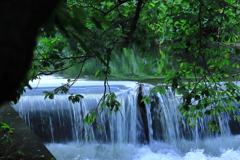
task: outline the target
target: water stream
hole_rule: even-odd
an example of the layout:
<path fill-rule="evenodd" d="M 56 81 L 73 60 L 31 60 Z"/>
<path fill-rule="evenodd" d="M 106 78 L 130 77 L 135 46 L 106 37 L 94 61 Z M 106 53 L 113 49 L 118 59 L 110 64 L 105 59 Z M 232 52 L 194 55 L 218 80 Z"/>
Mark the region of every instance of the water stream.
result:
<path fill-rule="evenodd" d="M 104 110 L 92 126 L 83 123 L 83 119 L 90 109 L 100 112 L 96 107 L 102 95 L 103 87 L 99 84 L 89 82 L 83 85 L 80 82 L 70 91 L 74 93 L 80 93 L 85 97 L 80 102 L 74 104 L 69 102 L 66 95 L 56 95 L 53 100 L 48 99 L 44 100 L 44 96 L 40 92 L 45 89 L 51 90 L 51 86 L 40 87 L 34 91 L 29 91 L 23 96 L 18 104 L 14 106 L 15 109 L 25 121 L 42 140 L 53 154 L 58 160 L 240 160 L 240 136 L 236 133 L 240 132 L 239 123 L 232 122 L 229 115 L 224 115 L 220 120 L 221 133 L 208 132 L 206 125 L 210 118 L 206 117 L 198 120 L 198 125 L 193 129 L 187 125 L 184 118 L 179 112 L 177 107 L 181 102 L 180 97 L 176 96 L 170 91 L 165 95 L 155 94 L 152 97 L 150 106 L 139 101 L 139 92 L 143 95 L 147 95 L 152 86 L 147 84 L 142 85 L 141 91 L 139 91 L 139 86 L 134 82 L 111 82 L 112 90 L 116 93 L 118 101 L 122 104 L 119 113 L 110 113 L 108 109 Z M 100 125 L 102 129 L 97 129 Z"/>

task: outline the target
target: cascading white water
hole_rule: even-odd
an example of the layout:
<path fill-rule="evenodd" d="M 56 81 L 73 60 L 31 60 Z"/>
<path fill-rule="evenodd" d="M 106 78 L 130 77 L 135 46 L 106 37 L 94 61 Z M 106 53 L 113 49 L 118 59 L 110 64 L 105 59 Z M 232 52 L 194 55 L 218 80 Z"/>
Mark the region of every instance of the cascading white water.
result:
<path fill-rule="evenodd" d="M 83 123 L 84 116 L 86 116 L 90 109 L 96 110 L 95 106 L 96 107 L 102 95 L 103 94 L 82 94 L 85 98 L 80 101 L 80 103 L 76 103 L 74 104 L 68 101 L 68 95 L 58 95 L 52 100 L 48 99 L 44 100 L 44 95 L 26 96 L 22 96 L 21 100 L 18 104 L 14 106 L 15 109 L 29 126 L 31 127 L 36 134 L 45 134 L 40 137 L 47 138 L 42 140 L 49 142 L 61 142 L 76 141 L 80 143 L 86 139 L 83 139 L 89 135 L 91 136 L 91 141 L 95 142 L 98 141 L 112 143 L 131 143 L 135 144 L 137 135 L 136 124 L 136 119 L 137 107 L 131 107 L 136 105 L 136 91 L 130 91 L 126 94 L 129 96 L 124 96 L 124 93 L 117 94 L 119 103 L 121 101 L 122 106 L 119 112 L 110 114 L 107 108 L 97 119 L 98 126 L 102 126 L 102 130 L 96 129 L 95 123 L 93 126 L 89 126 Z"/>
<path fill-rule="evenodd" d="M 22 96 L 20 101 L 14 108 L 39 137 L 40 136 L 47 146 L 57 159 L 62 160 L 72 159 L 77 160 L 89 159 L 100 160 L 120 159 L 125 160 L 153 160 L 157 159 L 174 160 L 203 160 L 207 159 L 216 160 L 228 160 L 230 159 L 239 160 L 240 154 L 240 140 L 237 135 L 232 137 L 228 123 L 230 119 L 228 115 L 224 115 L 220 120 L 221 135 L 207 131 L 207 122 L 210 118 L 206 116 L 205 119 L 199 119 L 196 128 L 192 129 L 187 125 L 184 118 L 176 108 L 181 103 L 180 97 L 176 97 L 170 90 L 166 95 L 153 94 L 150 105 L 140 103 L 138 98 L 139 88 L 135 85 L 126 89 L 116 91 L 117 99 L 122 105 L 119 112 L 110 114 L 107 108 L 101 113 L 96 122 L 91 127 L 83 123 L 84 118 L 90 109 L 94 109 L 97 112 L 101 112 L 96 107 L 103 93 L 90 94 L 88 93 L 83 93 L 84 98 L 78 103 L 73 104 L 69 102 L 66 95 L 58 95 L 52 100 L 44 100 L 44 95 L 28 95 Z M 148 95 L 152 85 L 142 85 L 141 94 Z M 90 140 L 86 141 L 88 135 L 92 136 Z M 102 130 L 97 129 L 97 125 L 101 126 Z"/>

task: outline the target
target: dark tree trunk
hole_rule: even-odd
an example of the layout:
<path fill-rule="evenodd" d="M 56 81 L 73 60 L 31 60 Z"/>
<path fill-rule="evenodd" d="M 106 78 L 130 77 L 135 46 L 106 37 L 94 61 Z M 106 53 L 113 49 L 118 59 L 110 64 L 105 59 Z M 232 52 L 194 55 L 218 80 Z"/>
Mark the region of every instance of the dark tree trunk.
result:
<path fill-rule="evenodd" d="M 29 70 L 31 61 L 33 56 L 33 51 L 36 44 L 36 39 L 40 26 L 46 21 L 53 11 L 58 4 L 59 0 L 1 0 L 0 3 L 0 92 L 0 105 L 4 102 L 14 100 L 18 94 L 17 93 L 21 83 Z"/>

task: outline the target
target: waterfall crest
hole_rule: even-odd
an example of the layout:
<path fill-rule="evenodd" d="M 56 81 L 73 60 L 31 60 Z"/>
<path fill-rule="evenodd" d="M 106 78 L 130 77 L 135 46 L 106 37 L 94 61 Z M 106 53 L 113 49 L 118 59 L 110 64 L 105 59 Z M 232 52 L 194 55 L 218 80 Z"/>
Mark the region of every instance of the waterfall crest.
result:
<path fill-rule="evenodd" d="M 167 143 L 176 148 L 180 149 L 181 151 L 188 150 L 194 147 L 196 148 L 201 147 L 203 141 L 213 138 L 228 137 L 232 135 L 231 131 L 234 130 L 235 134 L 239 132 L 239 125 L 237 122 L 233 122 L 230 115 L 224 114 L 219 119 L 220 133 L 212 132 L 207 132 L 207 123 L 211 118 L 207 116 L 203 119 L 198 119 L 197 124 L 193 129 L 188 125 L 185 119 L 178 110 L 178 107 L 181 103 L 181 96 L 177 96 L 169 90 L 165 95 L 157 93 L 151 95 L 151 104 L 146 104 L 140 101 L 142 96 L 149 95 L 150 89 L 154 86 L 147 84 L 133 86 L 126 89 L 116 91 L 117 99 L 121 104 L 120 110 L 116 113 L 110 113 L 110 111 L 107 107 L 102 113 L 99 108 L 95 108 L 102 96 L 102 93 L 83 93 L 84 98 L 78 103 L 70 103 L 66 95 L 56 95 L 53 100 L 48 99 L 44 100 L 44 95 L 39 94 L 33 95 L 25 94 L 27 95 L 22 96 L 20 102 L 14 106 L 15 109 L 34 132 L 37 135 L 46 143 L 59 143 L 66 144 L 70 142 L 78 142 L 78 144 L 82 144 L 86 142 L 89 144 L 107 144 L 111 145 L 118 144 L 123 144 L 140 145 L 144 144 L 153 145 L 157 142 L 162 142 Z M 84 118 L 90 109 L 95 110 L 96 113 L 100 113 L 95 123 L 91 126 L 83 123 Z M 75 87 L 76 92 L 81 92 Z M 90 136 L 89 140 L 85 139 Z M 98 129 L 99 125 L 102 129 Z"/>

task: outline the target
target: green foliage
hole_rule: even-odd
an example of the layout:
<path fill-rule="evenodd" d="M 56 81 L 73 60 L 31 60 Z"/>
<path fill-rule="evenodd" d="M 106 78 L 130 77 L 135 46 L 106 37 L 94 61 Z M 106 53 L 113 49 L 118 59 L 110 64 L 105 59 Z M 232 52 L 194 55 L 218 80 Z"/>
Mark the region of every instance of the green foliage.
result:
<path fill-rule="evenodd" d="M 10 134 L 12 134 L 14 129 L 15 128 L 12 128 L 7 124 L 3 122 L 0 122 L 0 131 L 6 130 L 4 131 L 6 131 Z"/>
<path fill-rule="evenodd" d="M 13 132 L 14 128 L 12 128 L 7 124 L 3 122 L 0 122 L 0 131 L 4 131 L 6 134 L 3 135 L 5 136 L 2 136 L 0 140 L 0 144 L 1 148 L 5 147 L 3 148 L 10 148 L 8 147 L 9 145 L 9 144 L 13 143 L 12 140 L 13 142 L 13 137 L 12 139 L 11 135 Z M 0 151 L 3 152 L 5 151 Z M 5 153 L 0 153 L 3 154 Z"/>
<path fill-rule="evenodd" d="M 115 113 L 119 111 L 119 107 L 122 105 L 115 99 L 117 98 L 115 94 L 116 93 L 111 92 L 110 93 L 105 95 L 104 99 L 102 101 L 101 105 L 101 109 L 105 109 L 107 106 L 110 110 L 110 112 L 114 111 Z"/>
<path fill-rule="evenodd" d="M 12 128 L 7 124 L 3 122 L 0 122 L 0 131 L 4 133 L 0 140 L 0 146 L 1 150 L 0 151 L 0 155 L 2 155 L 0 159 L 5 158 L 7 158 L 8 149 L 10 149 L 14 143 L 13 140 L 12 136 L 11 136 L 13 133 L 14 128 Z M 10 155 L 8 155 L 9 157 L 10 159 Z"/>
<path fill-rule="evenodd" d="M 69 101 L 73 101 L 71 102 L 74 103 L 79 102 L 81 98 L 83 98 L 85 97 L 79 94 L 75 95 L 75 97 L 72 93 L 72 95 L 68 97 Z"/>
<path fill-rule="evenodd" d="M 235 84 L 232 80 L 238 80 L 239 76 L 239 63 L 237 59 L 239 56 L 238 52 L 239 48 L 233 45 L 225 43 L 235 43 L 239 42 L 239 5 L 234 1 L 186 1 L 182 0 L 173 2 L 166 1 L 165 8 L 168 13 L 164 23 L 168 24 L 168 29 L 160 31 L 164 34 L 164 38 L 161 43 L 166 44 L 167 52 L 173 52 L 178 57 L 178 68 L 173 72 L 166 72 L 167 74 L 163 85 L 181 95 L 183 103 L 179 108 L 182 113 L 186 116 L 191 124 L 197 124 L 191 122 L 208 115 L 212 117 L 212 119 L 209 123 L 209 128 L 219 132 L 218 123 L 218 117 L 222 117 L 222 113 L 235 113 L 235 108 L 234 103 L 239 103 L 239 86 Z"/>
<path fill-rule="evenodd" d="M 49 98 L 49 99 L 53 99 L 54 97 L 54 93 L 50 91 L 43 91 L 43 92 L 45 95 L 44 99 Z"/>
<path fill-rule="evenodd" d="M 43 159 L 46 157 L 43 155 L 34 155 L 32 159 L 40 159 L 38 158 Z"/>
<path fill-rule="evenodd" d="M 151 101 L 149 96 L 148 95 L 144 95 L 141 101 L 141 102 L 145 102 L 146 104 L 150 105 Z"/>
<path fill-rule="evenodd" d="M 84 123 L 88 123 L 86 124 L 90 125 L 94 122 L 97 117 L 97 116 L 94 110 L 90 110 L 88 114 L 86 115 L 84 119 Z"/>
<path fill-rule="evenodd" d="M 153 66 L 152 67 L 154 58 L 158 58 L 155 54 L 151 59 L 146 57 L 144 58 L 140 55 L 139 54 L 140 50 L 139 52 L 137 49 L 131 49 L 123 48 L 122 53 L 120 54 L 116 53 L 111 55 L 111 60 L 109 64 L 110 70 L 111 68 L 111 73 L 110 78 L 113 79 L 124 79 L 129 78 L 129 79 L 137 77 L 148 77 L 159 76 L 161 69 L 158 69 L 157 65 Z M 86 61 L 82 69 L 81 76 L 82 77 L 86 79 L 100 79 L 104 78 L 104 74 L 103 72 L 105 67 L 104 66 L 99 60 L 95 58 L 91 58 L 91 61 Z M 75 78 L 78 73 L 79 73 L 79 68 L 82 66 L 79 64 L 63 71 L 59 72 L 59 75 L 64 77 L 71 78 Z"/>
<path fill-rule="evenodd" d="M 72 83 L 70 79 L 68 79 L 68 83 L 64 84 L 62 84 L 62 86 L 56 88 L 52 91 L 43 91 L 42 93 L 46 94 L 45 95 L 44 99 L 48 98 L 50 99 L 54 99 L 54 95 L 57 94 L 70 94 L 70 97 L 69 95 L 68 100 L 72 102 L 73 103 L 79 102 L 81 98 L 83 98 L 85 97 L 80 94 L 77 94 L 75 95 L 69 92 L 70 87 L 74 84 L 75 81 L 73 82 Z"/>
<path fill-rule="evenodd" d="M 0 159 L 9 160 L 15 159 L 20 156 L 24 157 L 24 153 L 20 151 L 21 150 L 16 151 L 16 147 L 15 144 L 16 142 L 12 135 L 13 135 L 13 132 L 14 128 L 12 128 L 7 124 L 3 122 L 0 121 L 0 130 L 2 137 L 0 139 Z"/>
<path fill-rule="evenodd" d="M 31 80 L 43 75 L 48 75 L 57 73 L 66 74 L 66 72 L 72 72 L 71 77 L 79 78 L 80 76 L 89 75 L 93 77 L 102 77 L 107 81 L 109 76 L 123 77 L 138 76 L 144 75 L 143 73 L 150 75 L 164 76 L 165 80 L 160 85 L 153 88 L 151 93 L 159 93 L 163 94 L 169 89 L 178 94 L 182 95 L 182 104 L 179 109 L 192 125 L 196 124 L 197 120 L 205 115 L 210 115 L 212 119 L 209 123 L 210 128 L 214 130 L 218 130 L 218 118 L 223 112 L 230 113 L 235 113 L 234 103 L 239 103 L 239 86 L 232 82 L 239 79 L 240 33 L 239 29 L 240 17 L 240 9 L 239 2 L 235 0 L 201 0 L 197 1 L 191 0 L 169 0 L 155 1 L 151 0 L 123 1 L 100 1 L 66 0 L 58 6 L 50 19 L 40 30 L 37 47 L 34 53 L 34 58 L 32 64 L 32 68 L 28 75 L 28 79 Z M 118 111 L 120 106 L 114 93 L 110 92 L 104 96 L 101 102 L 101 109 L 108 108 L 112 111 Z M 72 84 L 68 83 L 57 88 L 53 91 L 45 91 L 45 98 L 53 99 L 55 94 L 68 93 Z M 96 113 L 90 112 L 85 121 L 87 124 L 91 124 L 96 118 Z M 83 97 L 80 95 L 71 95 L 69 98 L 73 103 L 78 102 Z M 142 101 L 150 104 L 150 98 L 145 96 Z M 240 117 L 234 116 L 235 120 Z"/>
<path fill-rule="evenodd" d="M 139 48 L 137 44 L 145 44 L 147 39 L 145 34 L 147 30 L 144 26 L 148 26 L 147 23 L 143 24 L 139 23 L 142 33 L 136 34 L 139 38 L 135 37 L 135 34 L 132 34 L 133 31 L 138 32 L 135 26 L 129 17 L 134 17 L 136 12 L 133 12 L 136 6 L 135 2 L 130 1 L 106 3 L 102 1 L 89 2 L 81 1 L 73 1 L 69 0 L 65 3 L 61 3 L 53 16 L 57 16 L 58 21 L 53 19 L 49 20 L 48 25 L 44 26 L 39 38 L 39 43 L 35 52 L 35 56 L 29 78 L 35 78 L 39 75 L 47 75 L 60 72 L 91 59 L 94 57 L 99 60 L 101 64 L 95 68 L 99 67 L 99 69 L 106 66 L 109 71 L 109 63 L 112 58 L 112 56 L 117 58 L 120 53 L 121 56 L 123 46 L 126 46 L 130 51 L 132 47 Z M 147 36 L 153 36 L 150 41 L 140 48 L 137 52 L 142 52 L 144 57 L 150 58 L 153 56 L 147 56 L 147 53 L 150 49 L 150 42 L 153 41 L 156 36 L 152 35 Z M 140 73 L 133 71 L 133 75 Z M 139 68 L 135 68 L 134 70 L 139 70 Z M 150 52 L 155 54 L 158 52 Z M 112 67 L 115 63 L 111 63 Z M 114 73 L 117 73 L 120 68 Z M 154 33 L 153 31 L 149 30 L 150 32 Z M 134 61 L 134 58 L 130 63 Z M 143 5 L 142 3 L 138 5 Z M 145 36 L 140 38 L 140 36 Z"/>

